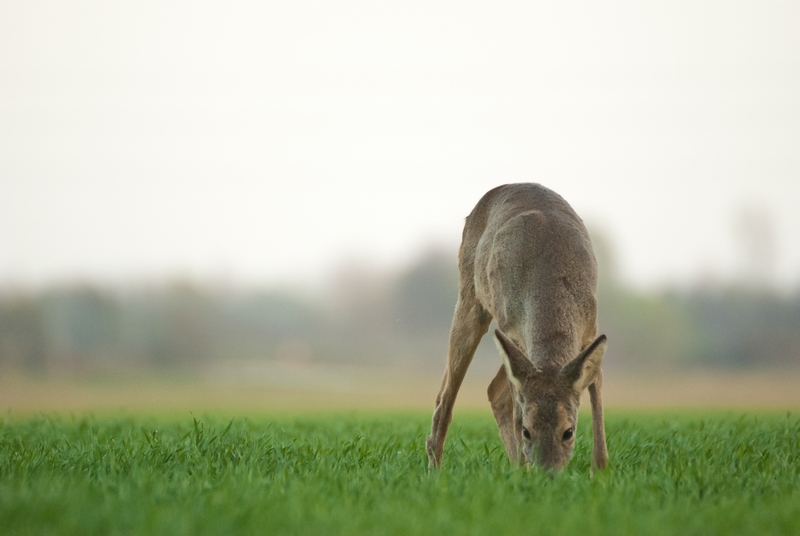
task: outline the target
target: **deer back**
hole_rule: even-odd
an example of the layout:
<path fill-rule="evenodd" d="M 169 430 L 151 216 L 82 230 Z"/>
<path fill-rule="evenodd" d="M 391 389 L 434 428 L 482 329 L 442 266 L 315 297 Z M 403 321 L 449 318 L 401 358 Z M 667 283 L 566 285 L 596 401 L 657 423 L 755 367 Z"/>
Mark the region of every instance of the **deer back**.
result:
<path fill-rule="evenodd" d="M 466 221 L 459 258 L 462 293 L 470 289 L 477 300 L 497 321 L 499 329 L 513 340 L 533 363 L 540 367 L 564 366 L 593 340 L 596 334 L 596 305 L 597 267 L 588 233 L 581 219 L 563 198 L 554 192 L 538 184 L 511 184 L 498 187 L 488 192 L 479 202 Z"/>

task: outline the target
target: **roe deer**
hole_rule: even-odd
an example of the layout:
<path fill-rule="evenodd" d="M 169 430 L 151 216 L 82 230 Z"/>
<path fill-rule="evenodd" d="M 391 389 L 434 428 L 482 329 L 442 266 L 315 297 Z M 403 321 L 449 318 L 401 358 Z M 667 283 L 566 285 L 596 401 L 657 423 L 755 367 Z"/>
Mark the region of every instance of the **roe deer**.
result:
<path fill-rule="evenodd" d="M 430 466 L 439 466 L 456 396 L 479 342 L 494 317 L 498 326 L 495 340 L 504 362 L 488 389 L 489 400 L 510 460 L 516 463 L 528 462 L 552 470 L 561 470 L 571 458 L 575 440 L 578 408 L 582 391 L 588 388 L 591 402 L 594 440 L 593 467 L 604 469 L 608 458 L 604 429 L 601 394 L 602 380 L 601 363 L 606 344 L 606 335 L 597 336 L 596 302 L 597 268 L 589 235 L 580 218 L 562 197 L 539 184 L 509 184 L 493 189 L 483 196 L 466 220 L 459 255 L 459 295 L 451 327 L 447 364 L 432 420 L 432 430 L 426 444 Z"/>

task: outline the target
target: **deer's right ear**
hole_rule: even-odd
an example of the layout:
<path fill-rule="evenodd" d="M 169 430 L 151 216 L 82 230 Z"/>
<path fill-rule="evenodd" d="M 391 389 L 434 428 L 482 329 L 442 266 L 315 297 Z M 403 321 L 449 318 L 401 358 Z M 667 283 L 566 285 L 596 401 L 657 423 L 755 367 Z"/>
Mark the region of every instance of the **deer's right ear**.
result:
<path fill-rule="evenodd" d="M 495 342 L 502 356 L 507 377 L 518 393 L 520 390 L 522 379 L 532 376 L 534 366 L 517 347 L 514 343 L 509 340 L 500 330 L 495 330 Z"/>

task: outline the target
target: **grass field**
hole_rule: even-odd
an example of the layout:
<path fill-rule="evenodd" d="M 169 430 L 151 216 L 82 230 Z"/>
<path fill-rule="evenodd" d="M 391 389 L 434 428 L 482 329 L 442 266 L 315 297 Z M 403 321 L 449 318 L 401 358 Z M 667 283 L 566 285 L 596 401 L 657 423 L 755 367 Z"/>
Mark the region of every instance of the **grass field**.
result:
<path fill-rule="evenodd" d="M 495 534 L 800 534 L 800 414 L 779 412 L 752 414 L 720 412 L 611 412 L 607 418 L 611 464 L 607 470 L 590 477 L 591 420 L 583 414 L 574 458 L 567 469 L 552 480 L 541 474 L 510 467 L 490 415 L 463 411 L 456 414 L 441 470 L 429 472 L 423 447 L 429 424 L 429 413 L 337 412 L 251 417 L 58 417 L 54 414 L 5 418 L 0 429 L 0 534 Z"/>

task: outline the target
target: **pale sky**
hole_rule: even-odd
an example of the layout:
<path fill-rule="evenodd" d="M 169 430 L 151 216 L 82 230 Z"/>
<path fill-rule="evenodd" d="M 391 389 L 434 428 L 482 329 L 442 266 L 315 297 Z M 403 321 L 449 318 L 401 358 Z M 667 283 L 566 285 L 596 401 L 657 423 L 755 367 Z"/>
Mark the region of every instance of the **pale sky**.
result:
<path fill-rule="evenodd" d="M 464 218 L 485 191 L 506 182 L 537 181 L 561 193 L 590 225 L 601 230 L 613 244 L 619 271 L 632 283 L 646 288 L 739 278 L 754 266 L 787 288 L 800 288 L 800 3 L 787 1 L 505 2 L 382 1 L 118 2 L 3 0 L 0 4 L 0 284 L 44 285 L 73 280 L 125 281 L 162 277 L 223 278 L 260 285 L 314 282 L 351 257 L 380 267 L 406 261 L 432 245 L 457 246 Z M 765 228 L 743 248 L 742 214 L 756 214 L 756 225 Z"/>

